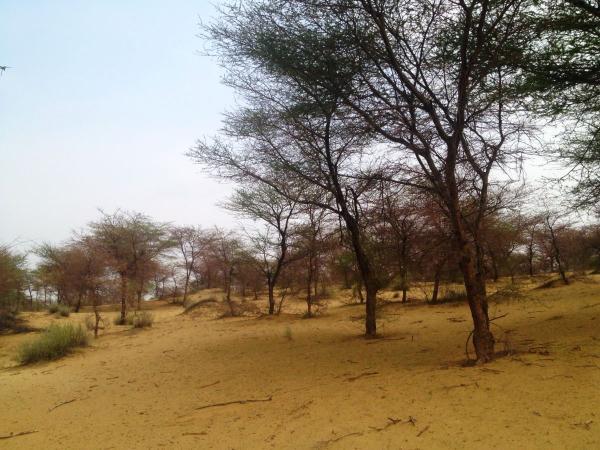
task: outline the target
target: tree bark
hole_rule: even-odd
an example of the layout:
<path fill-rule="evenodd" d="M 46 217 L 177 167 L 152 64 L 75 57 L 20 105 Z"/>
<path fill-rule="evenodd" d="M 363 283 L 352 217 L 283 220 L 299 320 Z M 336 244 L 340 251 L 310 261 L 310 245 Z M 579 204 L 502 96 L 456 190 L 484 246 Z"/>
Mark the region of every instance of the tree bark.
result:
<path fill-rule="evenodd" d="M 533 245 L 529 243 L 527 254 L 528 262 L 529 276 L 532 277 L 534 276 L 533 259 L 534 254 L 533 253 Z"/>
<path fill-rule="evenodd" d="M 274 288 L 274 284 L 270 278 L 268 281 L 268 293 L 269 311 L 269 315 L 273 315 L 275 313 L 275 309 Z"/>
<path fill-rule="evenodd" d="M 77 303 L 74 312 L 77 313 L 79 312 L 81 307 L 82 299 L 83 294 L 80 291 L 78 294 Z"/>
<path fill-rule="evenodd" d="M 474 325 L 473 336 L 473 343 L 478 361 L 483 363 L 491 361 L 494 356 L 494 347 L 495 341 L 490 326 L 484 274 L 477 270 L 477 263 L 475 259 L 475 253 L 468 244 L 464 244 L 461 248 L 461 256 L 459 264 L 463 277 L 469 305 Z"/>
<path fill-rule="evenodd" d="M 127 288 L 127 279 L 124 273 L 120 274 L 121 281 L 120 285 L 121 307 L 121 321 L 125 323 L 126 317 L 126 310 Z"/>
<path fill-rule="evenodd" d="M 439 292 L 439 288 L 441 276 L 441 270 L 442 266 L 440 265 L 439 264 L 436 268 L 434 275 L 434 282 L 432 294 L 431 303 L 437 303 Z"/>

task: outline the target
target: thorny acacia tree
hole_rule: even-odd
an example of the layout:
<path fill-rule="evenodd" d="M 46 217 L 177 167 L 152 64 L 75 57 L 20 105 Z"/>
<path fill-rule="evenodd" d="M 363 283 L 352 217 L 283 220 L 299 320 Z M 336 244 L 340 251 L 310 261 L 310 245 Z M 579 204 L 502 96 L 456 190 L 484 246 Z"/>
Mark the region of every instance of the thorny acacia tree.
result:
<path fill-rule="evenodd" d="M 339 216 L 348 231 L 361 277 L 367 293 L 365 327 L 367 336 L 376 336 L 376 294 L 380 286 L 364 245 L 361 202 L 365 193 L 373 186 L 375 180 L 361 176 L 367 139 L 364 133 L 358 133 L 352 117 L 346 117 L 339 98 L 311 81 L 271 66 L 280 62 L 277 55 L 262 48 L 262 43 L 248 35 L 244 27 L 249 19 L 233 14 L 210 26 L 207 31 L 217 51 L 229 70 L 228 83 L 235 87 L 245 98 L 246 106 L 227 118 L 224 132 L 226 139 L 200 143 L 190 154 L 191 158 L 221 176 L 243 182 L 250 180 L 267 185 L 281 196 L 301 205 L 311 205 L 328 210 Z M 326 77 L 336 77 L 334 72 L 317 74 Z"/>
<path fill-rule="evenodd" d="M 172 246 L 172 242 L 167 239 L 167 229 L 165 225 L 153 221 L 143 214 L 118 211 L 113 214 L 103 213 L 103 218 L 90 224 L 91 234 L 107 256 L 109 264 L 118 275 L 120 280 L 121 320 L 124 321 L 126 317 L 127 301 L 130 284 L 134 284 L 139 300 L 144 287 L 144 283 L 152 278 L 148 271 L 165 251 Z"/>
<path fill-rule="evenodd" d="M 265 227 L 248 236 L 260 270 L 266 280 L 268 291 L 269 314 L 273 315 L 275 311 L 275 301 L 274 292 L 279 276 L 287 261 L 291 222 L 297 212 L 295 202 L 280 194 L 268 184 L 255 182 L 251 184 L 237 189 L 224 206 L 229 210 L 243 217 L 260 221 Z"/>
<path fill-rule="evenodd" d="M 183 260 L 184 278 L 184 285 L 182 302 L 185 304 L 188 294 L 191 276 L 197 268 L 197 262 L 210 241 L 210 235 L 204 232 L 201 228 L 192 226 L 173 226 L 170 230 L 170 239 L 175 245 Z"/>
<path fill-rule="evenodd" d="M 436 195 L 449 218 L 474 324 L 473 340 L 478 360 L 484 362 L 493 359 L 494 339 L 489 326 L 482 252 L 479 243 L 479 227 L 487 211 L 492 168 L 510 163 L 518 155 L 514 145 L 524 126 L 511 113 L 507 86 L 515 72 L 502 57 L 507 54 L 498 50 L 517 46 L 527 35 L 520 19 L 524 0 L 474 0 L 453 2 L 445 0 L 288 0 L 246 1 L 226 8 L 221 22 L 209 28 L 209 34 L 217 44 L 217 49 L 229 65 L 247 63 L 251 74 L 233 84 L 255 93 L 278 82 L 283 93 L 273 98 L 275 104 L 290 105 L 289 98 L 298 99 L 297 89 L 319 106 L 322 127 L 310 130 L 324 139 L 319 148 L 326 154 L 332 146 L 327 132 L 338 120 L 346 131 L 345 143 L 353 141 L 366 130 L 375 134 L 396 153 L 381 176 L 397 178 L 400 172 L 402 182 L 424 189 Z M 369 296 L 373 299 L 377 284 L 368 275 L 370 266 L 361 268 Z M 344 190 L 334 188 L 335 201 L 351 213 Z M 271 162 L 278 160 L 281 146 L 275 141 L 264 140 L 276 146 Z M 365 265 L 359 251 L 356 256 L 359 267 Z M 293 111 L 297 112 L 305 102 L 296 102 Z M 294 143 L 298 142 L 298 130 L 291 134 Z M 351 233 L 353 225 L 351 219 L 345 221 Z M 272 127 L 281 127 L 281 117 L 278 123 L 270 122 Z M 306 176 L 319 173 L 318 166 Z"/>
<path fill-rule="evenodd" d="M 538 0 L 536 7 L 528 17 L 532 33 L 518 53 L 518 57 L 512 58 L 513 63 L 524 71 L 516 84 L 527 100 L 527 107 L 552 118 L 565 125 L 565 132 L 558 148 L 558 155 L 573 166 L 567 177 L 575 180 L 574 192 L 577 206 L 597 206 L 600 200 L 600 3 L 596 0 Z"/>

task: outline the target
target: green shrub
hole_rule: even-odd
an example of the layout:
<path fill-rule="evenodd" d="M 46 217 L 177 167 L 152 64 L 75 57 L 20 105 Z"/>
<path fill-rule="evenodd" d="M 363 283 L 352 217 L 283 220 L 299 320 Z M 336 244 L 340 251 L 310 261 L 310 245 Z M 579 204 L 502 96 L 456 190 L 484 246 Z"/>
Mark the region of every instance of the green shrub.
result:
<path fill-rule="evenodd" d="M 146 311 L 143 311 L 128 317 L 128 322 L 135 328 L 143 328 L 152 326 L 154 320 L 154 316 L 150 313 Z"/>
<path fill-rule="evenodd" d="M 70 352 L 72 348 L 86 346 L 88 342 L 88 337 L 85 331 L 81 325 L 65 324 L 52 324 L 49 328 L 40 335 L 37 339 L 32 342 L 23 344 L 20 348 L 18 358 L 21 364 L 28 364 L 44 360 L 53 360 L 64 356 Z"/>
<path fill-rule="evenodd" d="M 57 316 L 68 317 L 69 317 L 71 311 L 69 306 L 61 304 L 53 303 L 48 308 L 48 312 L 51 314 L 56 314 Z"/>

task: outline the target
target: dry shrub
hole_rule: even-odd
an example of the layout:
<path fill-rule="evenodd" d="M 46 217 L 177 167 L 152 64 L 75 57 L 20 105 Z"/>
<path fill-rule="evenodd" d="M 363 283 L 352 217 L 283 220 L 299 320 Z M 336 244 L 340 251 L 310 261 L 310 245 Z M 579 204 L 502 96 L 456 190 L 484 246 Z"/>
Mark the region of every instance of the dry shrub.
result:
<path fill-rule="evenodd" d="M 19 350 L 18 358 L 21 364 L 28 364 L 44 360 L 51 360 L 60 358 L 71 352 L 73 348 L 86 346 L 88 343 L 88 337 L 86 332 L 81 325 L 68 324 L 53 324 L 36 339 L 32 342 L 23 344 Z"/>
<path fill-rule="evenodd" d="M 438 303 L 445 303 L 462 302 L 467 300 L 467 294 L 464 288 L 453 289 L 448 289 L 437 299 Z"/>
<path fill-rule="evenodd" d="M 145 311 L 141 311 L 127 316 L 127 323 L 135 328 L 142 328 L 151 327 L 154 321 L 154 317 L 152 313 Z"/>

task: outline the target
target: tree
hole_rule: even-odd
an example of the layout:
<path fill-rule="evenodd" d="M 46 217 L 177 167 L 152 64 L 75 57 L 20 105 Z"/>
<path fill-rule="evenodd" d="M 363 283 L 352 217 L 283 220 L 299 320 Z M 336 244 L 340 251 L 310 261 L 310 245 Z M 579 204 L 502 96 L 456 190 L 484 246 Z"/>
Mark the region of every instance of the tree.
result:
<path fill-rule="evenodd" d="M 297 227 L 296 233 L 298 237 L 295 244 L 295 248 L 297 253 L 296 259 L 305 259 L 306 283 L 306 288 L 307 317 L 313 317 L 312 307 L 315 299 L 318 295 L 318 285 L 321 262 L 321 256 L 327 249 L 323 234 L 325 223 L 326 210 L 309 205 L 303 209 L 306 221 Z"/>
<path fill-rule="evenodd" d="M 549 209 L 546 209 L 544 216 L 544 222 L 546 234 L 546 239 L 550 247 L 550 256 L 551 260 L 555 261 L 557 265 L 557 269 L 564 284 L 569 284 L 569 280 L 566 274 L 566 270 L 564 265 L 564 261 L 561 254 L 560 235 L 563 234 L 568 225 L 565 221 L 564 223 L 565 215 Z"/>
<path fill-rule="evenodd" d="M 522 76 L 518 79 L 517 88 L 523 96 L 527 106 L 546 117 L 554 118 L 565 127 L 563 138 L 558 146 L 558 155 L 572 167 L 567 176 L 576 182 L 573 190 L 577 206 L 587 207 L 599 204 L 600 193 L 600 108 L 600 6 L 596 0 L 543 0 L 536 3 L 536 7 L 527 17 L 531 30 L 529 37 L 516 52 L 511 48 L 509 62 L 522 70 Z"/>
<path fill-rule="evenodd" d="M 246 105 L 227 118 L 223 139 L 216 139 L 212 142 L 201 142 L 189 154 L 193 160 L 219 176 L 241 182 L 258 182 L 269 186 L 280 195 L 300 205 L 310 205 L 328 210 L 338 216 L 347 230 L 362 281 L 366 289 L 365 331 L 367 336 L 376 336 L 376 295 L 381 286 L 366 250 L 362 227 L 363 218 L 361 204 L 367 191 L 373 187 L 374 179 L 362 176 L 363 168 L 368 162 L 363 156 L 368 137 L 362 133 L 357 133 L 356 123 L 344 113 L 339 96 L 328 92 L 313 82 L 323 73 L 294 74 L 285 65 L 299 55 L 281 54 L 280 49 L 266 42 L 282 42 L 279 36 L 261 33 L 261 18 L 252 14 L 252 8 L 246 9 L 233 6 L 219 21 L 209 26 L 206 31 L 228 71 L 227 81 L 244 97 Z M 304 55 L 305 61 L 309 61 L 313 55 Z"/>
<path fill-rule="evenodd" d="M 265 227 L 248 236 L 250 240 L 252 248 L 256 254 L 256 260 L 266 280 L 268 290 L 269 314 L 275 314 L 275 303 L 274 292 L 279 276 L 287 261 L 288 245 L 291 221 L 294 217 L 296 206 L 295 202 L 280 194 L 268 184 L 258 183 L 253 183 L 251 187 L 237 189 L 225 205 L 227 209 L 243 217 L 261 221 Z"/>
<path fill-rule="evenodd" d="M 517 71 L 507 65 L 499 50 L 520 43 L 525 25 L 518 20 L 523 2 L 519 0 L 503 2 L 474 0 L 458 3 L 409 0 L 401 2 L 318 0 L 297 0 L 283 3 L 274 1 L 250 1 L 226 9 L 225 20 L 209 29 L 212 38 L 220 44 L 217 50 L 228 57 L 228 63 L 255 68 L 265 74 L 242 87 L 253 94 L 282 80 L 277 87 L 285 93 L 277 97 L 278 105 L 288 97 L 304 101 L 294 103 L 304 116 L 318 106 L 323 127 L 314 129 L 315 117 L 307 125 L 314 135 L 325 136 L 325 145 L 317 146 L 327 163 L 331 127 L 345 129 L 352 137 L 345 144 L 376 135 L 395 157 L 381 168 L 378 179 L 390 178 L 434 194 L 448 216 L 474 323 L 473 340 L 478 360 L 485 362 L 494 358 L 494 338 L 489 325 L 483 259 L 479 238 L 480 226 L 487 211 L 492 168 L 518 160 L 519 153 L 514 144 L 524 130 L 522 119 L 511 115 L 508 83 Z M 373 317 L 366 334 L 374 331 L 374 296 L 379 286 L 361 242 L 360 227 L 355 218 L 356 202 L 349 189 L 337 189 L 335 181 L 331 191 L 352 237 L 359 267 L 367 288 L 367 317 Z M 244 162 L 217 148 L 220 162 L 235 160 L 235 167 L 245 169 Z M 309 173 L 299 172 L 315 186 L 313 173 L 322 173 L 328 166 L 322 163 Z M 375 178 L 361 172 L 359 177 L 368 185 Z M 308 102 L 290 86 L 296 86 L 313 101 Z M 265 124 L 264 117 L 253 113 L 254 123 Z M 279 151 L 269 157 L 280 162 Z M 255 76 L 254 69 L 248 77 L 241 73 L 242 80 Z M 353 174 L 346 173 L 342 177 L 345 183 Z M 328 162 L 336 163 L 341 159 L 336 156 Z M 245 85 L 243 81 L 233 81 L 236 86 Z M 272 127 L 280 127 L 284 116 Z M 292 134 L 296 140 L 300 130 Z"/>
<path fill-rule="evenodd" d="M 128 212 L 118 211 L 112 214 L 103 213 L 103 217 L 99 221 L 90 223 L 90 229 L 93 236 L 109 258 L 109 263 L 120 278 L 121 322 L 126 320 L 128 292 L 131 284 L 138 294 L 138 305 L 146 282 L 151 278 L 147 274 L 151 266 L 166 250 L 172 246 L 172 242 L 167 239 L 167 228 L 164 224 L 156 223 L 143 214 Z"/>
<path fill-rule="evenodd" d="M 191 276 L 194 272 L 198 260 L 207 243 L 207 237 L 201 228 L 189 226 L 173 226 L 170 231 L 171 240 L 176 243 L 179 252 L 183 260 L 183 268 L 185 272 L 185 277 L 182 302 L 186 303 L 190 282 Z"/>
<path fill-rule="evenodd" d="M 10 310 L 16 309 L 23 298 L 23 290 L 25 286 L 26 277 L 25 256 L 12 251 L 9 246 L 2 245 L 0 248 L 0 313 Z"/>

